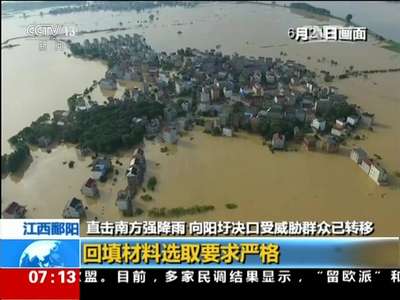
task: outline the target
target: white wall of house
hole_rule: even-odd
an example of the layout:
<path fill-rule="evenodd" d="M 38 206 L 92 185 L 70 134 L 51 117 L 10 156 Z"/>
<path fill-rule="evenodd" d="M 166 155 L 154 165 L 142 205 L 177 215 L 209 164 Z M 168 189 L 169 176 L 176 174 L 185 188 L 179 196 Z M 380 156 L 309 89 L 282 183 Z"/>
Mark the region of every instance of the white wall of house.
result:
<path fill-rule="evenodd" d="M 224 136 L 231 137 L 233 136 L 232 129 L 228 128 L 223 128 L 222 133 Z"/>
<path fill-rule="evenodd" d="M 223 93 L 224 91 L 224 96 L 227 98 L 231 98 L 233 94 L 232 90 L 231 90 L 224 88 Z"/>
<path fill-rule="evenodd" d="M 387 180 L 387 175 L 385 171 L 381 168 L 378 167 L 373 164 L 372 163 L 369 174 L 370 178 L 374 180 L 378 185 L 382 184 L 383 182 Z"/>
<path fill-rule="evenodd" d="M 350 154 L 351 159 L 357 163 L 358 164 L 360 164 L 367 156 L 366 152 L 361 149 L 353 149 Z"/>
<path fill-rule="evenodd" d="M 363 160 L 360 165 L 360 168 L 367 174 L 369 174 L 370 170 L 370 165 Z"/>
<path fill-rule="evenodd" d="M 358 123 L 358 118 L 352 116 L 348 116 L 350 117 L 347 117 L 346 122 L 351 125 L 354 126 Z"/>
<path fill-rule="evenodd" d="M 314 119 L 312 122 L 311 126 L 318 130 L 322 131 L 325 130 L 326 125 L 326 121 L 324 120 Z"/>
<path fill-rule="evenodd" d="M 344 134 L 343 133 L 342 131 L 335 128 L 332 128 L 331 133 L 332 135 L 340 137 Z"/>
<path fill-rule="evenodd" d="M 204 90 L 201 93 L 200 97 L 200 101 L 203 103 L 209 103 L 210 101 L 210 95 L 208 91 Z"/>
<path fill-rule="evenodd" d="M 164 130 L 163 133 L 163 137 L 165 142 L 171 144 L 172 144 L 176 143 L 178 139 L 177 134 L 177 133 L 176 129 L 170 128 L 170 130 Z"/>
<path fill-rule="evenodd" d="M 283 136 L 280 138 L 273 138 L 272 141 L 272 147 L 275 149 L 283 149 L 285 144 L 285 137 Z"/>

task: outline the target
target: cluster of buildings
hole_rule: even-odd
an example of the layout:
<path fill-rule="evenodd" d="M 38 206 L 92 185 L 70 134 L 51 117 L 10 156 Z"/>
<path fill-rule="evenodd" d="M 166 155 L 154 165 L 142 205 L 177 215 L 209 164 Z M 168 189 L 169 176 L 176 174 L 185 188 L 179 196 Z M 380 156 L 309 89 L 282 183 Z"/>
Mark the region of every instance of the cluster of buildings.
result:
<path fill-rule="evenodd" d="M 350 158 L 357 164 L 376 184 L 381 185 L 388 185 L 388 174 L 386 170 L 382 167 L 380 165 L 377 161 L 370 158 L 369 157 L 366 151 L 361 148 L 353 148 L 350 154 Z"/>
<path fill-rule="evenodd" d="M 116 89 L 116 80 L 128 80 L 134 83 L 134 88 L 125 92 L 121 100 L 140 101 L 157 101 L 164 104 L 164 115 L 157 118 L 136 117 L 131 120 L 133 124 L 143 124 L 147 138 L 159 137 L 165 143 L 177 143 L 181 132 L 188 129 L 201 118 L 206 132 L 230 137 L 234 135 L 234 131 L 241 128 L 257 132 L 262 122 L 289 124 L 291 132 L 280 130 L 270 133 L 272 149 L 285 149 L 287 142 L 293 138 L 297 141 L 303 143 L 305 150 L 314 151 L 319 144 L 323 150 L 329 153 L 337 152 L 342 141 L 359 126 L 372 128 L 375 116 L 356 107 L 351 108 L 352 113 L 342 113 L 336 118 L 337 111 L 350 106 L 345 95 L 339 94 L 335 86 L 321 87 L 316 83 L 316 74 L 295 61 L 269 57 L 247 57 L 236 54 L 232 55 L 225 55 L 214 49 L 202 51 L 190 48 L 180 49 L 173 53 L 155 52 L 147 43 L 143 36 L 136 34 L 100 39 L 86 40 L 81 44 L 75 43 L 70 45 L 72 54 L 103 59 L 110 63 L 104 79 L 100 81 L 100 87 L 107 89 Z M 142 153 L 135 153 L 133 162 L 128 171 L 128 188 L 120 193 L 120 199 L 132 198 L 136 187 L 141 183 L 141 175 L 144 171 L 139 162 L 145 161 Z M 383 182 L 380 176 L 376 182 Z M 374 166 L 372 173 L 376 174 Z"/>
<path fill-rule="evenodd" d="M 274 59 L 267 57 L 250 58 L 237 55 L 227 56 L 215 51 L 199 51 L 191 49 L 192 56 L 179 59 L 173 54 L 162 59 L 172 61 L 173 65 L 181 68 L 178 76 L 174 76 L 175 88 L 175 94 L 179 95 L 183 91 L 195 88 L 197 104 L 196 114 L 217 117 L 219 122 L 214 122 L 212 126 L 206 122 L 206 131 L 211 131 L 215 128 L 222 127 L 220 131 L 229 134 L 236 129 L 250 127 L 256 131 L 261 120 L 265 119 L 271 122 L 280 121 L 298 125 L 293 128 L 294 132 L 293 136 L 297 136 L 300 128 L 308 127 L 324 138 L 327 152 L 336 152 L 342 139 L 361 123 L 368 127 L 372 127 L 373 115 L 361 112 L 353 115 L 344 116 L 344 120 L 340 119 L 333 122 L 328 118 L 324 118 L 333 107 L 347 104 L 345 96 L 337 93 L 337 89 L 333 87 L 320 88 L 315 82 L 315 74 L 306 69 L 305 66 L 290 60 L 284 62 L 280 58 Z M 282 132 L 273 132 L 271 142 L 274 149 L 283 149 L 290 138 Z M 239 113 L 231 108 L 237 103 L 242 104 L 244 108 Z M 186 63 L 189 58 L 191 63 Z"/>
<path fill-rule="evenodd" d="M 137 83 L 137 88 L 141 90 L 149 88 L 149 83 L 154 82 L 158 75 L 158 57 L 156 52 L 147 45 L 144 38 L 137 34 L 130 34 L 116 36 L 112 35 L 108 38 L 102 37 L 101 39 L 95 38 L 93 41 L 85 40 L 81 43 L 70 43 L 71 52 L 75 55 L 82 56 L 88 58 L 99 58 L 108 62 L 112 65 L 106 72 L 104 78 L 99 81 L 100 88 L 107 90 L 117 90 L 117 80 L 131 81 Z M 143 84 L 144 80 L 147 84 Z"/>
<path fill-rule="evenodd" d="M 134 152 L 126 172 L 127 187 L 117 193 L 116 205 L 121 212 L 126 216 L 132 216 L 133 212 L 133 200 L 143 182 L 146 169 L 146 161 L 143 149 L 138 147 Z M 81 186 L 81 193 L 85 196 L 91 198 L 98 198 L 100 194 L 97 184 L 98 181 L 105 181 L 109 172 L 112 170 L 112 164 L 110 158 L 97 158 L 93 163 L 91 177 Z M 81 218 L 86 215 L 82 200 L 74 198 L 68 201 L 63 212 L 63 217 L 68 218 Z"/>
<path fill-rule="evenodd" d="M 305 150 L 310 151 L 315 151 L 318 149 L 328 153 L 336 153 L 339 151 L 339 147 L 340 143 L 339 142 L 335 137 L 331 135 L 327 135 L 320 139 L 316 138 L 319 136 L 315 135 L 305 135 L 302 142 Z"/>
<path fill-rule="evenodd" d="M 76 43 L 69 42 L 72 54 L 87 58 L 106 60 L 110 66 L 99 84 L 102 89 L 113 90 L 117 89 L 117 81 L 124 80 L 134 83 L 134 88 L 125 92 L 121 100 L 140 101 L 156 101 L 164 104 L 164 115 L 150 119 L 144 117 L 132 118 L 132 125 L 142 124 L 147 138 L 159 136 L 164 143 L 177 144 L 181 132 L 192 128 L 193 124 L 201 118 L 206 132 L 231 137 L 238 128 L 258 132 L 261 122 L 292 124 L 292 134 L 278 130 L 271 132 L 271 147 L 278 150 L 285 149 L 287 142 L 292 138 L 303 143 L 305 150 L 314 151 L 320 141 L 324 151 L 331 153 L 338 152 L 341 141 L 359 126 L 372 128 L 375 116 L 356 107 L 350 115 L 343 115 L 339 118 L 331 118 L 330 113 L 338 108 L 348 105 L 346 96 L 339 94 L 335 87 L 319 87 L 316 82 L 316 74 L 295 61 L 269 57 L 247 57 L 236 54 L 232 55 L 224 55 L 219 51 L 213 49 L 204 51 L 188 48 L 169 53 L 163 52 L 157 53 L 147 43 L 143 36 L 136 34 L 130 35 L 126 34 Z M 119 192 L 116 203 L 119 209 L 125 214 L 132 215 L 132 200 L 143 182 L 146 169 L 146 160 L 142 149 L 138 148 L 134 153 L 126 174 L 128 183 L 127 188 Z M 94 160 L 91 177 L 81 186 L 82 195 L 95 198 L 99 196 L 98 181 L 105 181 L 112 167 L 111 160 L 105 157 Z M 351 153 L 351 157 L 370 178 L 380 185 L 387 184 L 387 172 L 375 161 L 369 158 L 365 151 L 357 147 Z M 63 212 L 63 217 L 81 217 L 86 214 L 81 200 L 73 198 L 67 204 Z M 14 202 L 3 212 L 6 216 L 23 217 L 27 209 Z M 69 120 L 69 112 L 60 110 L 54 112 L 52 122 L 63 127 Z M 92 105 L 82 97 L 75 99 L 75 111 L 86 110 Z M 48 147 L 52 141 L 42 136 L 38 141 L 39 146 Z M 301 133 L 306 128 L 310 129 L 312 134 Z"/>
<path fill-rule="evenodd" d="M 110 171 L 111 172 L 113 167 L 112 164 L 111 159 L 105 157 L 101 158 L 97 158 L 93 161 L 92 168 L 92 173 L 90 177 L 85 181 L 80 190 L 83 195 L 89 198 L 97 198 L 100 196 L 100 192 L 97 183 L 99 181 L 103 182 L 107 180 L 107 177 Z M 66 203 L 66 205 L 63 211 L 63 218 L 81 218 L 86 216 L 84 205 L 82 200 L 75 197 Z"/>
<path fill-rule="evenodd" d="M 82 43 L 70 43 L 71 53 L 87 57 L 100 58 L 112 63 L 100 85 L 107 89 L 116 89 L 115 80 L 127 80 L 137 83 L 127 97 L 136 101 L 150 99 L 168 104 L 180 98 L 186 99 L 185 103 L 180 103 L 179 109 L 188 112 L 218 116 L 224 113 L 223 105 L 239 102 L 245 105 L 245 110 L 240 116 L 236 116 L 236 124 L 240 118 L 243 124 L 250 119 L 263 117 L 273 120 L 295 121 L 309 125 L 318 132 L 328 133 L 341 138 L 348 130 L 345 125 L 356 126 L 360 122 L 371 128 L 374 116 L 366 112 L 358 112 L 354 115 L 347 115 L 335 122 L 323 118 L 332 108 L 345 102 L 347 97 L 337 93 L 337 89 L 333 86 L 322 88 L 317 85 L 315 80 L 316 74 L 303 65 L 291 60 L 284 61 L 280 58 L 264 57 L 247 57 L 236 54 L 232 55 L 224 55 L 219 51 L 213 49 L 204 51 L 188 48 L 169 53 L 163 52 L 157 53 L 147 44 L 145 38 L 137 34 L 131 35 L 127 34 L 92 40 L 86 40 Z"/>
<path fill-rule="evenodd" d="M 133 216 L 133 200 L 143 182 L 146 169 L 146 161 L 143 149 L 138 147 L 134 152 L 126 172 L 127 186 L 126 188 L 118 192 L 116 201 L 116 205 L 121 212 L 126 216 Z M 90 178 L 81 186 L 81 193 L 85 196 L 91 198 L 98 198 L 100 194 L 97 184 L 98 181 L 105 181 L 108 173 L 112 170 L 112 164 L 110 158 L 98 158 L 93 162 L 92 173 Z M 66 203 L 63 213 L 63 218 L 81 218 L 86 216 L 85 209 L 82 200 L 74 197 Z"/>

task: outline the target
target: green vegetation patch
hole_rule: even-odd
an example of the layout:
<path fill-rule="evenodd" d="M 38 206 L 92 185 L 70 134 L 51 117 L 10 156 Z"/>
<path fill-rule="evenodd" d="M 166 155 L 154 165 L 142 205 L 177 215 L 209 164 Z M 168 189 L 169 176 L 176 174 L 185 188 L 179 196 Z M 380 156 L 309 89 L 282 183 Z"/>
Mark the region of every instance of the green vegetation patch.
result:
<path fill-rule="evenodd" d="M 133 213 L 133 216 L 139 216 L 143 214 L 144 213 L 143 209 L 139 208 L 136 208 Z"/>
<path fill-rule="evenodd" d="M 157 186 L 157 181 L 156 177 L 152 176 L 148 181 L 147 184 L 147 188 L 152 191 L 156 190 L 155 189 L 156 184 Z"/>
<path fill-rule="evenodd" d="M 224 206 L 228 209 L 235 209 L 239 206 L 237 204 L 233 203 L 228 203 Z"/>
<path fill-rule="evenodd" d="M 29 147 L 25 144 L 24 143 L 20 143 L 15 146 L 15 150 L 11 153 L 2 155 L 1 168 L 1 174 L 5 174 L 9 173 L 14 174 L 22 167 L 29 157 L 31 157 L 30 151 Z"/>
<path fill-rule="evenodd" d="M 143 126 L 133 126 L 132 121 L 132 117 L 141 117 L 145 116 L 151 119 L 159 116 L 163 114 L 163 105 L 157 102 L 144 102 L 118 101 L 118 103 L 106 105 L 95 105 L 87 111 L 82 111 L 72 112 L 68 124 L 63 127 L 59 127 L 53 122 L 49 122 L 50 118 L 49 114 L 45 114 L 37 120 L 14 136 L 9 140 L 12 145 L 23 143 L 37 145 L 39 138 L 43 137 L 53 141 L 61 140 L 72 143 L 79 143 L 82 148 L 87 148 L 95 152 L 106 153 L 113 153 L 121 149 L 134 146 L 142 141 L 145 131 Z M 74 107 L 76 96 L 72 96 L 68 101 L 70 106 Z"/>
<path fill-rule="evenodd" d="M 140 197 L 143 201 L 148 202 L 152 201 L 153 199 L 154 198 L 150 195 L 148 194 L 144 194 L 146 195 L 143 195 Z"/>

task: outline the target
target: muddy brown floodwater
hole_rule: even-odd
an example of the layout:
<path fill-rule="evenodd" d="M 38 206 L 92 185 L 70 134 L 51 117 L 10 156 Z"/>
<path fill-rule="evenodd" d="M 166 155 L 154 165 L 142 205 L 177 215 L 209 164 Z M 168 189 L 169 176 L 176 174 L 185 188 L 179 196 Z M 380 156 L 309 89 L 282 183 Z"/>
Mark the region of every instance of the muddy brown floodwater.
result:
<path fill-rule="evenodd" d="M 396 235 L 399 227 L 398 213 L 400 206 L 398 199 L 399 191 L 394 188 L 377 187 L 348 157 L 348 152 L 344 149 L 340 154 L 312 153 L 303 151 L 293 152 L 271 153 L 258 136 L 242 133 L 232 138 L 211 136 L 204 133 L 198 128 L 181 138 L 177 146 L 170 146 L 168 154 L 160 152 L 161 145 L 157 142 L 146 142 L 145 148 L 148 165 L 147 177 L 156 176 L 158 182 L 155 192 L 147 192 L 153 196 L 154 200 L 146 203 L 137 196 L 134 204 L 145 211 L 144 215 L 134 219 L 147 219 L 146 212 L 153 207 L 164 208 L 189 207 L 195 205 L 214 205 L 216 210 L 203 214 L 184 217 L 178 219 L 191 220 L 205 219 L 210 220 L 351 220 L 371 220 L 375 222 L 377 235 Z M 91 158 L 80 159 L 74 147 L 60 146 L 50 154 L 38 150 L 34 155 L 34 161 L 24 175 L 23 180 L 16 182 L 8 179 L 5 183 L 5 189 L 14 195 L 13 199 L 28 199 L 28 217 L 60 217 L 66 200 L 74 196 L 84 198 L 79 191 L 81 184 L 89 177 Z M 116 193 L 126 185 L 124 171 L 129 162 L 131 153 L 124 153 L 119 159 L 125 166 L 116 166 L 120 171 L 114 186 L 111 181 L 100 185 L 101 198 L 97 200 L 85 199 L 89 219 L 96 217 L 100 220 L 114 220 L 122 218 L 115 205 Z M 74 169 L 69 169 L 62 161 L 76 160 Z M 230 210 L 224 206 L 228 203 L 236 203 L 238 208 Z"/>

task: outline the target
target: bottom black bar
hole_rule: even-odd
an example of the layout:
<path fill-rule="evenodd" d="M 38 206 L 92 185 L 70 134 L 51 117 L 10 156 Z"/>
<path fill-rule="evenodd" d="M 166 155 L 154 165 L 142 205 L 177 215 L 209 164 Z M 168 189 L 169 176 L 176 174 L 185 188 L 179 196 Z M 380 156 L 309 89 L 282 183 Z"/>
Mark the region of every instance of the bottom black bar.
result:
<path fill-rule="evenodd" d="M 98 294 L 115 289 L 122 293 L 132 289 L 154 287 L 194 287 L 198 286 L 227 287 L 278 287 L 282 288 L 289 287 L 301 287 L 305 286 L 314 287 L 386 287 L 400 288 L 400 269 L 278 269 L 191 269 L 187 270 L 181 269 L 88 269 L 81 271 L 81 299 L 93 297 L 93 293 Z"/>

